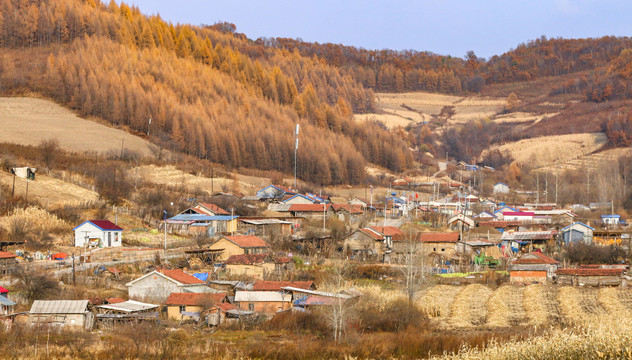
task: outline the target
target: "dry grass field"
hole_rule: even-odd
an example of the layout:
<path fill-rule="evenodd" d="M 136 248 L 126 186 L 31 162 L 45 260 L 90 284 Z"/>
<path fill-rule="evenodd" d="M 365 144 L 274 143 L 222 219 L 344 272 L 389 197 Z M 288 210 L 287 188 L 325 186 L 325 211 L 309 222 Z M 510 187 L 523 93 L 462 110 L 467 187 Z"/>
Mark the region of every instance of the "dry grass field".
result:
<path fill-rule="evenodd" d="M 500 145 L 493 146 L 483 152 L 482 157 L 488 152 L 494 150 L 498 150 L 505 155 L 511 158 L 519 165 L 524 165 L 534 168 L 538 168 L 555 164 L 565 163 L 591 153 L 603 147 L 607 140 L 605 134 L 601 133 L 586 133 L 582 134 L 577 134 L 546 136 L 521 140 Z"/>
<path fill-rule="evenodd" d="M 356 115 L 356 121 L 376 120 L 383 123 L 387 128 L 404 127 L 408 125 L 431 120 L 433 116 L 439 115 L 444 107 L 449 106 L 454 107 L 454 115 L 449 119 L 449 123 L 463 123 L 471 120 L 489 118 L 493 117 L 504 108 L 507 100 L 503 98 L 481 97 L 466 97 L 420 92 L 412 93 L 382 93 L 376 94 L 376 105 L 379 110 L 379 114 L 366 114 Z"/>
<path fill-rule="evenodd" d="M 590 288 L 560 287 L 540 285 L 521 286 L 505 285 L 494 290 L 482 285 L 475 284 L 466 286 L 436 285 L 425 290 L 416 298 L 416 304 L 438 326 L 451 329 L 479 327 L 496 328 L 508 328 L 514 326 L 552 326 L 562 324 L 584 326 L 594 323 L 607 314 L 616 316 L 622 319 L 632 320 L 632 291 L 615 288 Z"/>
<path fill-rule="evenodd" d="M 113 128 L 88 120 L 79 117 L 71 111 L 51 101 L 42 99 L 21 97 L 0 97 L 0 142 L 14 143 L 24 145 L 37 145 L 43 140 L 55 138 L 59 141 L 61 147 L 71 152 L 91 152 L 106 153 L 110 151 L 121 151 L 121 145 L 127 149 L 148 157 L 153 156 L 151 143 L 126 131 Z"/>
<path fill-rule="evenodd" d="M 571 170 L 578 170 L 589 169 L 593 171 L 600 169 L 605 164 L 615 161 L 622 156 L 632 156 L 632 148 L 618 148 L 606 150 L 586 155 L 560 163 L 554 166 L 552 165 L 540 167 L 535 171 L 552 173 L 558 170 L 560 171 Z"/>
<path fill-rule="evenodd" d="M 87 202 L 97 201 L 99 197 L 97 192 L 46 175 L 42 173 L 37 173 L 35 181 L 29 181 L 28 186 L 28 199 L 36 201 L 46 208 L 53 208 L 66 205 L 75 205 Z M 15 195 L 26 196 L 26 179 L 15 177 Z M 0 183 L 7 186 L 11 189 L 13 185 L 13 175 L 0 170 Z"/>

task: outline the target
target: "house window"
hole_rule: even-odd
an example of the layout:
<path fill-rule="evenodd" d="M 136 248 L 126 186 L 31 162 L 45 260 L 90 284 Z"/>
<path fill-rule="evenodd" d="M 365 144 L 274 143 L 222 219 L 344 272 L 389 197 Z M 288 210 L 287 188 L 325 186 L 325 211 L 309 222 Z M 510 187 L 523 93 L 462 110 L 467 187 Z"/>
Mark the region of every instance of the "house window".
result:
<path fill-rule="evenodd" d="M 255 309 L 255 304 L 253 303 L 248 303 L 248 308 L 250 311 L 254 311 Z"/>
<path fill-rule="evenodd" d="M 186 312 L 186 306 L 184 305 L 180 305 L 179 308 L 180 313 L 184 312 L 185 310 Z"/>
<path fill-rule="evenodd" d="M 446 250 L 443 248 L 440 250 L 443 252 Z"/>
<path fill-rule="evenodd" d="M 436 252 L 436 248 L 432 248 L 434 249 L 432 250 Z"/>

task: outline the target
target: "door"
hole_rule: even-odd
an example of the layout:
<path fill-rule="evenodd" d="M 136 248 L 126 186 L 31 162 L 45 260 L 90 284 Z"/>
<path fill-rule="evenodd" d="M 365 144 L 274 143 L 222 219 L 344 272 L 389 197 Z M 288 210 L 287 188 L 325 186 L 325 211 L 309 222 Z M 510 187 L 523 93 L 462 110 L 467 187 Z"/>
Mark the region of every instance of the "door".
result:
<path fill-rule="evenodd" d="M 109 232 L 108 233 L 108 247 L 111 247 L 112 246 L 111 239 L 111 234 L 113 233 Z"/>

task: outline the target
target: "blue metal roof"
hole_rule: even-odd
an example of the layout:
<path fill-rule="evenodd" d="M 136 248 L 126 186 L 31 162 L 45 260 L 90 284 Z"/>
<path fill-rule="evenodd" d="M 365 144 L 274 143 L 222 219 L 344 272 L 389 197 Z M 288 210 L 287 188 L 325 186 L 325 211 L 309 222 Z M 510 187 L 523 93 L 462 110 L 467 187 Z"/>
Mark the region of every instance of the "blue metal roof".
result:
<path fill-rule="evenodd" d="M 216 215 L 194 214 L 180 214 L 166 220 L 185 221 L 229 221 L 239 217 L 240 216 L 222 215 Z"/>
<path fill-rule="evenodd" d="M 16 303 L 3 296 L 0 295 L 0 304 L 6 306 L 12 306 L 16 305 Z"/>
<path fill-rule="evenodd" d="M 601 215 L 602 220 L 604 218 L 620 218 L 620 215 Z"/>
<path fill-rule="evenodd" d="M 581 222 L 576 222 L 574 223 L 563 228 L 562 227 L 562 231 L 566 230 L 566 229 L 570 228 L 574 225 L 579 224 L 584 226 L 592 230 L 596 230 L 594 228 L 585 224 Z"/>

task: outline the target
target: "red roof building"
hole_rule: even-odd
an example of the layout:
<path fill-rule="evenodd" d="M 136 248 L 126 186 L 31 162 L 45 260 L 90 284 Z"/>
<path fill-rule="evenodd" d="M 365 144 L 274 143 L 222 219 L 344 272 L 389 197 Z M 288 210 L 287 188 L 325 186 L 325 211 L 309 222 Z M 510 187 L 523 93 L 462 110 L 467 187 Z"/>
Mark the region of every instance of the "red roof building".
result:
<path fill-rule="evenodd" d="M 183 284 L 204 284 L 205 282 L 191 275 L 190 275 L 179 269 L 168 270 L 164 269 L 159 271 L 166 276 Z"/>
<path fill-rule="evenodd" d="M 459 240 L 459 232 L 440 233 L 436 232 L 430 232 L 426 233 L 422 233 L 419 238 L 420 242 L 425 243 L 457 243 Z"/>
<path fill-rule="evenodd" d="M 260 247 L 270 247 L 265 241 L 258 237 L 253 235 L 237 235 L 235 236 L 225 236 L 225 238 L 237 245 L 243 248 Z"/>
<path fill-rule="evenodd" d="M 376 226 L 369 228 L 372 230 L 382 235 L 382 236 L 391 237 L 393 241 L 400 241 L 404 239 L 405 235 L 403 231 L 396 227 L 390 226 Z"/>
<path fill-rule="evenodd" d="M 321 212 L 327 211 L 331 208 L 331 204 L 292 204 L 289 209 L 290 212 L 318 212 L 323 213 Z"/>
<path fill-rule="evenodd" d="M 530 252 L 532 253 L 525 254 L 519 259 L 513 262 L 513 264 L 559 264 L 559 262 L 542 254 L 538 252 Z"/>
<path fill-rule="evenodd" d="M 16 258 L 17 256 L 18 255 L 8 252 L 0 251 L 0 259 L 7 259 Z"/>
<path fill-rule="evenodd" d="M 118 231 L 122 231 L 123 229 L 115 224 L 108 220 L 90 220 L 88 221 L 102 230 Z"/>
<path fill-rule="evenodd" d="M 216 205 L 211 203 L 198 203 L 193 209 L 201 213 L 208 215 L 230 215 L 230 213 Z"/>

